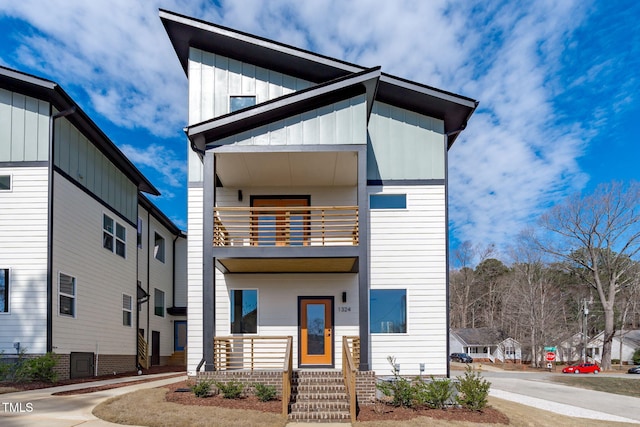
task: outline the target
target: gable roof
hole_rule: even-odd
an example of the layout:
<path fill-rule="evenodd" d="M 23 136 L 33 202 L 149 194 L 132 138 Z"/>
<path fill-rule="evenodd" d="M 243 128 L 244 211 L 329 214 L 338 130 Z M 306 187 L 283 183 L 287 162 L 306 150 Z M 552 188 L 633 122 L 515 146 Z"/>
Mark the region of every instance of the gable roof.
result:
<path fill-rule="evenodd" d="M 59 111 L 75 108 L 75 112 L 65 117 L 119 168 L 137 187 L 139 191 L 155 195 L 161 194 L 89 117 L 58 84 L 52 81 L 5 67 L 0 66 L 0 87 L 48 102 Z"/>
<path fill-rule="evenodd" d="M 485 346 L 498 344 L 509 337 L 502 331 L 494 328 L 484 327 L 482 328 L 465 328 L 451 329 L 451 332 L 464 344 L 468 346 Z"/>
<path fill-rule="evenodd" d="M 614 340 L 620 340 L 622 336 L 622 339 L 624 344 L 634 348 L 640 348 L 640 329 L 635 330 L 619 330 L 614 333 Z M 602 345 L 603 342 L 604 330 L 596 335 L 587 343 L 591 346 L 597 346 Z"/>
<path fill-rule="evenodd" d="M 298 48 L 271 40 L 165 10 L 160 9 L 160 17 L 184 71 L 188 75 L 189 48 L 193 47 L 310 81 L 318 84 L 367 70 L 365 67 Z M 376 100 L 442 120 L 445 125 L 445 132 L 448 136 L 448 145 L 450 148 L 458 135 L 466 126 L 469 119 L 479 104 L 473 99 L 383 73 L 380 79 Z"/>

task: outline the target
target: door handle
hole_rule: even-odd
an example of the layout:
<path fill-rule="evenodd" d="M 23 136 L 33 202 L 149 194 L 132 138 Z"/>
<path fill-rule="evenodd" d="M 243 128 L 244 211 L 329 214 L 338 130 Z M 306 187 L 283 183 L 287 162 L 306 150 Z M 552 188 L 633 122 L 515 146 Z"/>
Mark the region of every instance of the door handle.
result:
<path fill-rule="evenodd" d="M 327 332 L 327 337 L 331 337 L 331 332 L 329 329 Z"/>

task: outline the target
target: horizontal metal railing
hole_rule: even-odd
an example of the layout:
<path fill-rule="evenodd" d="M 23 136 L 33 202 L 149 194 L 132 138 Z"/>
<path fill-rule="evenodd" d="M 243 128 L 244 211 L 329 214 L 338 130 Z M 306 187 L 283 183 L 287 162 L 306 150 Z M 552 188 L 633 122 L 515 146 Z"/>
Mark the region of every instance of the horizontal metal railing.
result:
<path fill-rule="evenodd" d="M 213 246 L 330 246 L 351 245 L 356 246 L 359 242 L 358 206 L 334 206 L 330 207 L 314 206 L 293 206 L 289 207 L 214 207 L 214 227 Z"/>

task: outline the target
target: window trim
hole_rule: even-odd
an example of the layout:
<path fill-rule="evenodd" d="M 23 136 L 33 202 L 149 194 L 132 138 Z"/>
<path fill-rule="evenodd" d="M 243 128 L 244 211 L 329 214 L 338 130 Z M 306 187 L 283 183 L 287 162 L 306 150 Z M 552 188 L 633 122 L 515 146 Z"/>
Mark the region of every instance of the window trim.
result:
<path fill-rule="evenodd" d="M 122 293 L 122 308 L 123 316 L 122 320 L 123 322 L 123 326 L 128 327 L 132 327 L 133 321 L 133 298 L 130 294 Z M 129 324 L 125 324 L 124 313 L 129 313 Z M 128 310 L 125 306 L 125 297 L 129 297 L 129 307 Z"/>
<path fill-rule="evenodd" d="M 102 247 L 107 250 L 127 260 L 127 245 L 126 240 L 127 228 L 125 224 L 119 222 L 113 217 L 103 212 L 102 227 Z M 112 222 L 112 226 L 113 230 L 110 231 L 105 228 L 105 218 L 107 218 Z M 105 235 L 107 235 L 111 238 L 112 244 L 111 248 L 105 246 Z M 118 253 L 118 243 L 122 243 L 124 250 L 123 254 Z M 118 236 L 118 226 L 124 231 L 124 239 Z"/>
<path fill-rule="evenodd" d="M 0 315 L 5 315 L 10 314 L 10 288 L 11 272 L 10 268 L 1 267 L 0 270 L 0 275 L 4 273 L 4 280 L 5 284 L 4 295 L 6 310 L 0 307 Z"/>
<path fill-rule="evenodd" d="M 154 315 L 160 317 L 165 317 L 166 305 L 166 294 L 163 290 L 156 288 L 154 288 Z M 158 299 L 157 296 L 159 291 L 162 295 L 162 306 L 158 308 L 157 301 L 158 303 Z M 163 314 L 158 314 L 157 309 L 161 307 L 161 313 Z"/>
<path fill-rule="evenodd" d="M 388 288 L 370 289 L 370 310 L 369 333 L 372 335 L 405 335 L 409 334 L 409 312 L 408 308 L 409 294 L 409 290 L 406 288 L 390 288 L 386 287 Z M 404 332 L 373 332 L 371 326 L 371 311 L 372 313 L 371 304 L 371 299 L 373 291 L 404 291 L 405 304 L 404 311 L 404 319 L 405 325 Z"/>
<path fill-rule="evenodd" d="M 154 259 L 158 260 L 164 264 L 166 259 L 166 238 L 156 230 L 154 230 L 154 248 L 153 253 Z M 159 253 L 157 249 L 158 247 L 157 243 L 158 239 L 158 237 L 163 240 L 162 241 L 162 258 L 161 260 L 158 256 Z"/>
<path fill-rule="evenodd" d="M 260 310 L 259 297 L 259 288 L 230 288 L 229 291 L 229 331 L 230 335 L 235 336 L 260 335 L 259 314 Z M 234 291 L 256 291 L 256 332 L 233 332 L 233 326 L 232 317 L 234 308 L 232 302 L 232 295 Z"/>
<path fill-rule="evenodd" d="M 73 318 L 77 318 L 77 277 L 73 276 L 62 271 L 58 271 L 58 316 L 62 317 Z M 64 275 L 72 279 L 73 285 L 73 295 L 61 292 L 60 288 L 61 282 L 61 275 Z M 64 296 L 71 299 L 72 303 L 72 310 L 73 314 L 62 313 L 61 311 L 60 296 Z"/>
<path fill-rule="evenodd" d="M 6 189 L 0 188 L 0 192 L 12 192 L 13 188 L 13 174 L 9 173 L 10 174 L 0 174 L 0 177 L 8 177 L 9 181 L 9 187 Z"/>

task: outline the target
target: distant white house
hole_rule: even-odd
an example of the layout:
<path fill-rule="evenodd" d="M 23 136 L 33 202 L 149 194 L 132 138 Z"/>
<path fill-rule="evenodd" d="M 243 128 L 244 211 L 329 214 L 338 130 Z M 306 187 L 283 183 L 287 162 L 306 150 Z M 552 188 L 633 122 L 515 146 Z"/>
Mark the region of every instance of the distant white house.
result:
<path fill-rule="evenodd" d="M 158 191 L 66 93 L 59 85 L 54 82 L 0 66 L 0 350 L 7 356 L 23 351 L 32 356 L 54 351 L 59 356 L 59 378 L 80 377 L 135 370 L 138 365 L 169 363 L 179 344 L 175 339 L 182 331 L 184 348 L 186 309 L 186 236 L 142 194 L 159 195 Z"/>
<path fill-rule="evenodd" d="M 613 360 L 620 360 L 625 364 L 631 364 L 632 362 L 634 352 L 640 347 L 640 330 L 619 330 L 621 331 L 616 331 L 612 341 L 611 358 Z M 602 361 L 602 353 L 604 332 L 601 332 L 592 338 L 588 343 L 587 350 L 589 358 L 597 362 Z"/>
<path fill-rule="evenodd" d="M 578 332 L 561 340 L 556 347 L 556 362 L 571 363 L 578 361 L 583 357 L 584 339 L 584 335 L 582 332 Z"/>
<path fill-rule="evenodd" d="M 469 354 L 475 361 L 506 362 L 517 363 L 521 362 L 522 356 L 521 344 L 498 329 L 485 327 L 483 328 L 459 328 L 450 330 L 450 353 L 460 352 Z"/>

